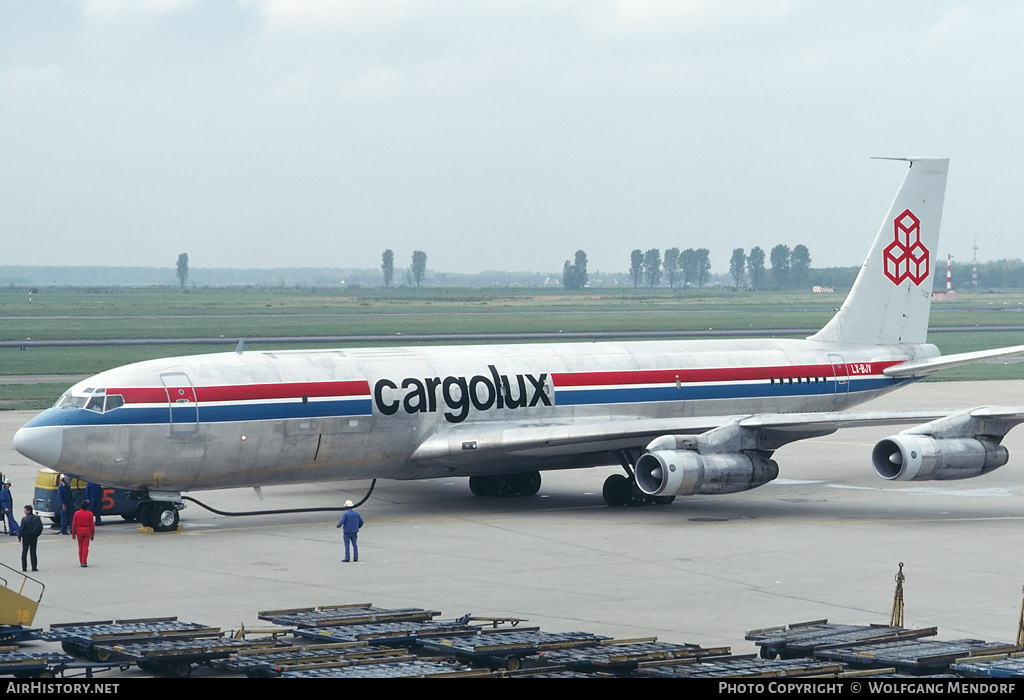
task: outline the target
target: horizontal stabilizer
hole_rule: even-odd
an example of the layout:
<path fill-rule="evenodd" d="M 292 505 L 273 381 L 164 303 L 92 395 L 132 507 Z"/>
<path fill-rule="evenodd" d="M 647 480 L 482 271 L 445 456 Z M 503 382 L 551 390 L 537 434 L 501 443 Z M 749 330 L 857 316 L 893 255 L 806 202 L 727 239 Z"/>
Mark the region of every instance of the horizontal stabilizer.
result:
<path fill-rule="evenodd" d="M 972 364 L 1000 364 L 1015 363 L 1024 361 L 1024 345 L 1008 347 L 913 360 L 884 369 L 883 374 L 892 378 L 913 377 L 918 377 L 930 374 L 943 369 Z"/>

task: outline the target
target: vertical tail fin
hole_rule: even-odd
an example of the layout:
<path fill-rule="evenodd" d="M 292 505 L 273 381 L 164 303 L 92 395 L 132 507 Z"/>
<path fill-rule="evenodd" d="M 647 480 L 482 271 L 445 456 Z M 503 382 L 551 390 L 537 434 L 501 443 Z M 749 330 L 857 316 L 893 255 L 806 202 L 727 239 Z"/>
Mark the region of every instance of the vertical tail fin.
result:
<path fill-rule="evenodd" d="M 848 344 L 913 344 L 926 342 L 935 264 L 949 159 L 908 159 L 910 167 L 850 292 L 840 310 L 824 328 L 809 339 Z"/>

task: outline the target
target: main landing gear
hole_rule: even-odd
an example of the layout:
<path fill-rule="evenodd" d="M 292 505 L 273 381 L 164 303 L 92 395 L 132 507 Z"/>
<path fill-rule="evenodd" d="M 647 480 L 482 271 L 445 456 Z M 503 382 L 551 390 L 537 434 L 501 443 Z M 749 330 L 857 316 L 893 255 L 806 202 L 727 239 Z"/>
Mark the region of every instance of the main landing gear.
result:
<path fill-rule="evenodd" d="M 541 474 L 535 471 L 526 473 L 483 476 L 473 476 L 468 479 L 471 492 L 477 496 L 507 497 L 512 496 L 529 496 L 537 494 L 541 485 Z"/>
<path fill-rule="evenodd" d="M 610 506 L 668 505 L 675 500 L 675 496 L 653 496 L 643 493 L 637 486 L 633 469 L 636 460 L 626 451 L 619 450 L 615 453 L 626 472 L 626 476 L 619 474 L 613 474 L 605 480 L 602 492 L 605 502 Z"/>

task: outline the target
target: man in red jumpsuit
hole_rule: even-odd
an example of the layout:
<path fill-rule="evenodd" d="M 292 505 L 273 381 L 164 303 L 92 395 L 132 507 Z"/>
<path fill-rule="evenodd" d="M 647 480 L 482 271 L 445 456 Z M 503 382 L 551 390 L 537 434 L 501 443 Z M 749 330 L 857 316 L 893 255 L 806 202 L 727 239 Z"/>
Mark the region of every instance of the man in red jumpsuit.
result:
<path fill-rule="evenodd" d="M 87 567 L 87 561 L 90 541 L 95 537 L 95 528 L 94 517 L 92 513 L 89 509 L 89 502 L 87 499 L 82 501 L 80 508 L 74 515 L 71 526 L 71 532 L 72 538 L 78 541 L 80 563 L 82 567 Z"/>

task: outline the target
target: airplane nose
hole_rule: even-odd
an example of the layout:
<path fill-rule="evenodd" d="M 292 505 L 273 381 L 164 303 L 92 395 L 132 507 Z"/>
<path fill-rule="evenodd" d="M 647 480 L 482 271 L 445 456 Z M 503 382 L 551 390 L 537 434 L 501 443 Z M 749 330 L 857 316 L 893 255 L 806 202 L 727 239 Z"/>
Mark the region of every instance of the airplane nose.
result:
<path fill-rule="evenodd" d="M 20 453 L 26 457 L 44 466 L 52 468 L 57 466 L 62 450 L 63 444 L 63 429 L 59 426 L 38 426 L 34 427 L 23 427 L 16 432 L 13 439 L 13 446 Z"/>

